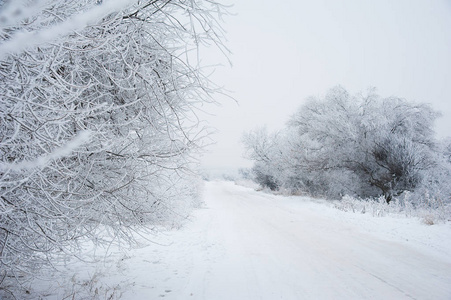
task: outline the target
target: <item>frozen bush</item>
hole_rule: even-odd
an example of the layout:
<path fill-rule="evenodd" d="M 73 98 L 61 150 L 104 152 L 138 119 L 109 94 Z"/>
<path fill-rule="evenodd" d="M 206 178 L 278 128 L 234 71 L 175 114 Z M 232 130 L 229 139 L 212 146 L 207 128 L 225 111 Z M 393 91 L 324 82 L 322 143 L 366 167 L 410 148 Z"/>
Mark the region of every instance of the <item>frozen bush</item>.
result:
<path fill-rule="evenodd" d="M 105 245 L 118 240 L 131 242 L 132 231 L 148 224 L 171 226 L 184 218 L 192 205 L 197 203 L 197 184 L 193 184 L 196 152 L 202 145 L 206 133 L 199 123 L 196 113 L 199 104 L 212 101 L 210 95 L 214 90 L 191 53 L 204 43 L 214 43 L 223 51 L 221 40 L 222 31 L 215 18 L 222 15 L 222 6 L 213 1 L 106 1 L 76 0 L 26 1 L 0 1 L 0 264 L 0 289 L 3 279 L 19 278 L 42 270 L 41 266 L 54 263 L 53 255 L 61 253 L 76 255 L 81 251 L 79 241 L 87 239 L 98 245 Z"/>

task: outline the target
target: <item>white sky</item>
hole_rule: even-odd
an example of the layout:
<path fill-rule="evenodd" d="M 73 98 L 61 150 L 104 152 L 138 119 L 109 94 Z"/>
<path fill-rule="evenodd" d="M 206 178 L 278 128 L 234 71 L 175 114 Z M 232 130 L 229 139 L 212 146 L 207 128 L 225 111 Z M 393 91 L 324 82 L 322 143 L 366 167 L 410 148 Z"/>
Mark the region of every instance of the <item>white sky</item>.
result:
<path fill-rule="evenodd" d="M 202 159 L 205 168 L 229 168 L 247 167 L 252 164 L 243 158 L 243 148 L 240 141 L 243 132 L 266 124 L 270 130 L 281 129 L 292 113 L 311 95 L 323 95 L 329 88 L 341 84 L 353 95 L 374 86 L 382 97 L 397 96 L 411 101 L 431 103 L 434 108 L 444 115 L 437 121 L 437 132 L 440 137 L 451 135 L 451 0 L 313 0 L 309 1 L 297 0 L 271 1 L 267 0 L 235 0 L 231 11 L 238 15 L 226 17 L 225 27 L 228 46 L 232 52 L 231 59 L 233 66 L 220 67 L 211 78 L 218 84 L 231 91 L 238 104 L 226 98 L 218 97 L 218 101 L 223 105 L 219 107 L 205 107 L 214 115 L 205 117 L 219 131 L 214 137 L 217 142 Z M 221 59 L 226 62 L 217 52 L 203 53 L 206 61 Z"/>

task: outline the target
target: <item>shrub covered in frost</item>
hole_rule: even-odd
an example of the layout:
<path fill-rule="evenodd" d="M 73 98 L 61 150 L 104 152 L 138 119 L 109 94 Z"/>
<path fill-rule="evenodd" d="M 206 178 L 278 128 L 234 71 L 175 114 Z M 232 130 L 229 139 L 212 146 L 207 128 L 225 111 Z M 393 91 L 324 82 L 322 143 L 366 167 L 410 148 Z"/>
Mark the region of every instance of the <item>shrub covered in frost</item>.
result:
<path fill-rule="evenodd" d="M 193 167 L 195 163 L 193 156 L 203 143 L 204 129 L 199 125 L 196 110 L 199 104 L 210 101 L 211 84 L 192 63 L 191 53 L 202 42 L 217 44 L 221 49 L 221 30 L 212 14 L 221 15 L 222 7 L 213 1 L 98 1 L 86 0 L 27 1 L 0 1 L 0 287 L 3 280 L 39 270 L 42 264 L 55 263 L 51 255 L 58 253 L 77 255 L 80 251 L 79 241 L 89 239 L 96 243 L 130 240 L 130 231 L 145 224 L 167 224 L 184 217 L 197 194 Z"/>

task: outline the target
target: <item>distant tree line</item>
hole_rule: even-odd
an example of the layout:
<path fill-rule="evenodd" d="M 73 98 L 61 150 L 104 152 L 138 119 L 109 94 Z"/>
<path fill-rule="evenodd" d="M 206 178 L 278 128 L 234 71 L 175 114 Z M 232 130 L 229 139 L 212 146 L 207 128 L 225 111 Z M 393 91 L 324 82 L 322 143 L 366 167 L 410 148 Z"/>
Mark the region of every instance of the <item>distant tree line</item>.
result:
<path fill-rule="evenodd" d="M 371 89 L 367 94 L 350 95 L 342 86 L 330 89 L 324 98 L 313 97 L 307 100 L 289 120 L 285 129 L 275 133 L 268 133 L 264 127 L 244 134 L 243 141 L 249 158 L 255 162 L 252 171 L 252 178 L 261 185 L 272 190 L 285 189 L 292 193 L 303 193 L 308 195 L 339 199 L 345 195 L 364 198 L 384 196 L 387 203 L 407 192 L 416 193 L 418 201 L 421 201 L 421 193 L 437 198 L 441 201 L 450 202 L 451 192 L 449 185 L 451 178 L 450 152 L 451 146 L 449 139 L 441 142 L 436 140 L 433 125 L 439 114 L 426 104 L 415 104 L 396 97 L 382 98 Z"/>

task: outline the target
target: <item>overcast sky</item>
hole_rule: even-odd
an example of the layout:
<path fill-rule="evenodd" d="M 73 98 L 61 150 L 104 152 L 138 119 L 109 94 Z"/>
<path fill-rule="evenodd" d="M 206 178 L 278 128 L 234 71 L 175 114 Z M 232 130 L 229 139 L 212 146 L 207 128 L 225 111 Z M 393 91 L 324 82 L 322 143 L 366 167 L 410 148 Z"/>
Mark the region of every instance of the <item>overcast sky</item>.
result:
<path fill-rule="evenodd" d="M 233 53 L 229 56 L 234 66 L 228 66 L 217 52 L 203 53 L 206 60 L 220 60 L 226 66 L 216 70 L 212 77 L 213 81 L 229 90 L 238 103 L 218 96 L 217 100 L 223 104 L 219 107 L 206 107 L 214 115 L 205 117 L 219 132 L 213 137 L 217 142 L 202 159 L 205 168 L 232 168 L 247 167 L 252 164 L 243 158 L 243 150 L 240 140 L 243 132 L 265 125 L 272 130 L 281 129 L 292 113 L 311 95 L 322 96 L 331 87 L 342 84 L 352 95 L 373 86 L 382 97 L 397 96 L 412 101 L 429 103 L 444 115 L 437 121 L 437 132 L 440 137 L 451 135 L 451 0 L 345 0 L 313 0 L 309 1 L 295 0 L 274 1 L 264 0 L 236 0 L 231 11 L 237 15 L 227 17 L 224 26 L 226 30 L 227 45 Z"/>

